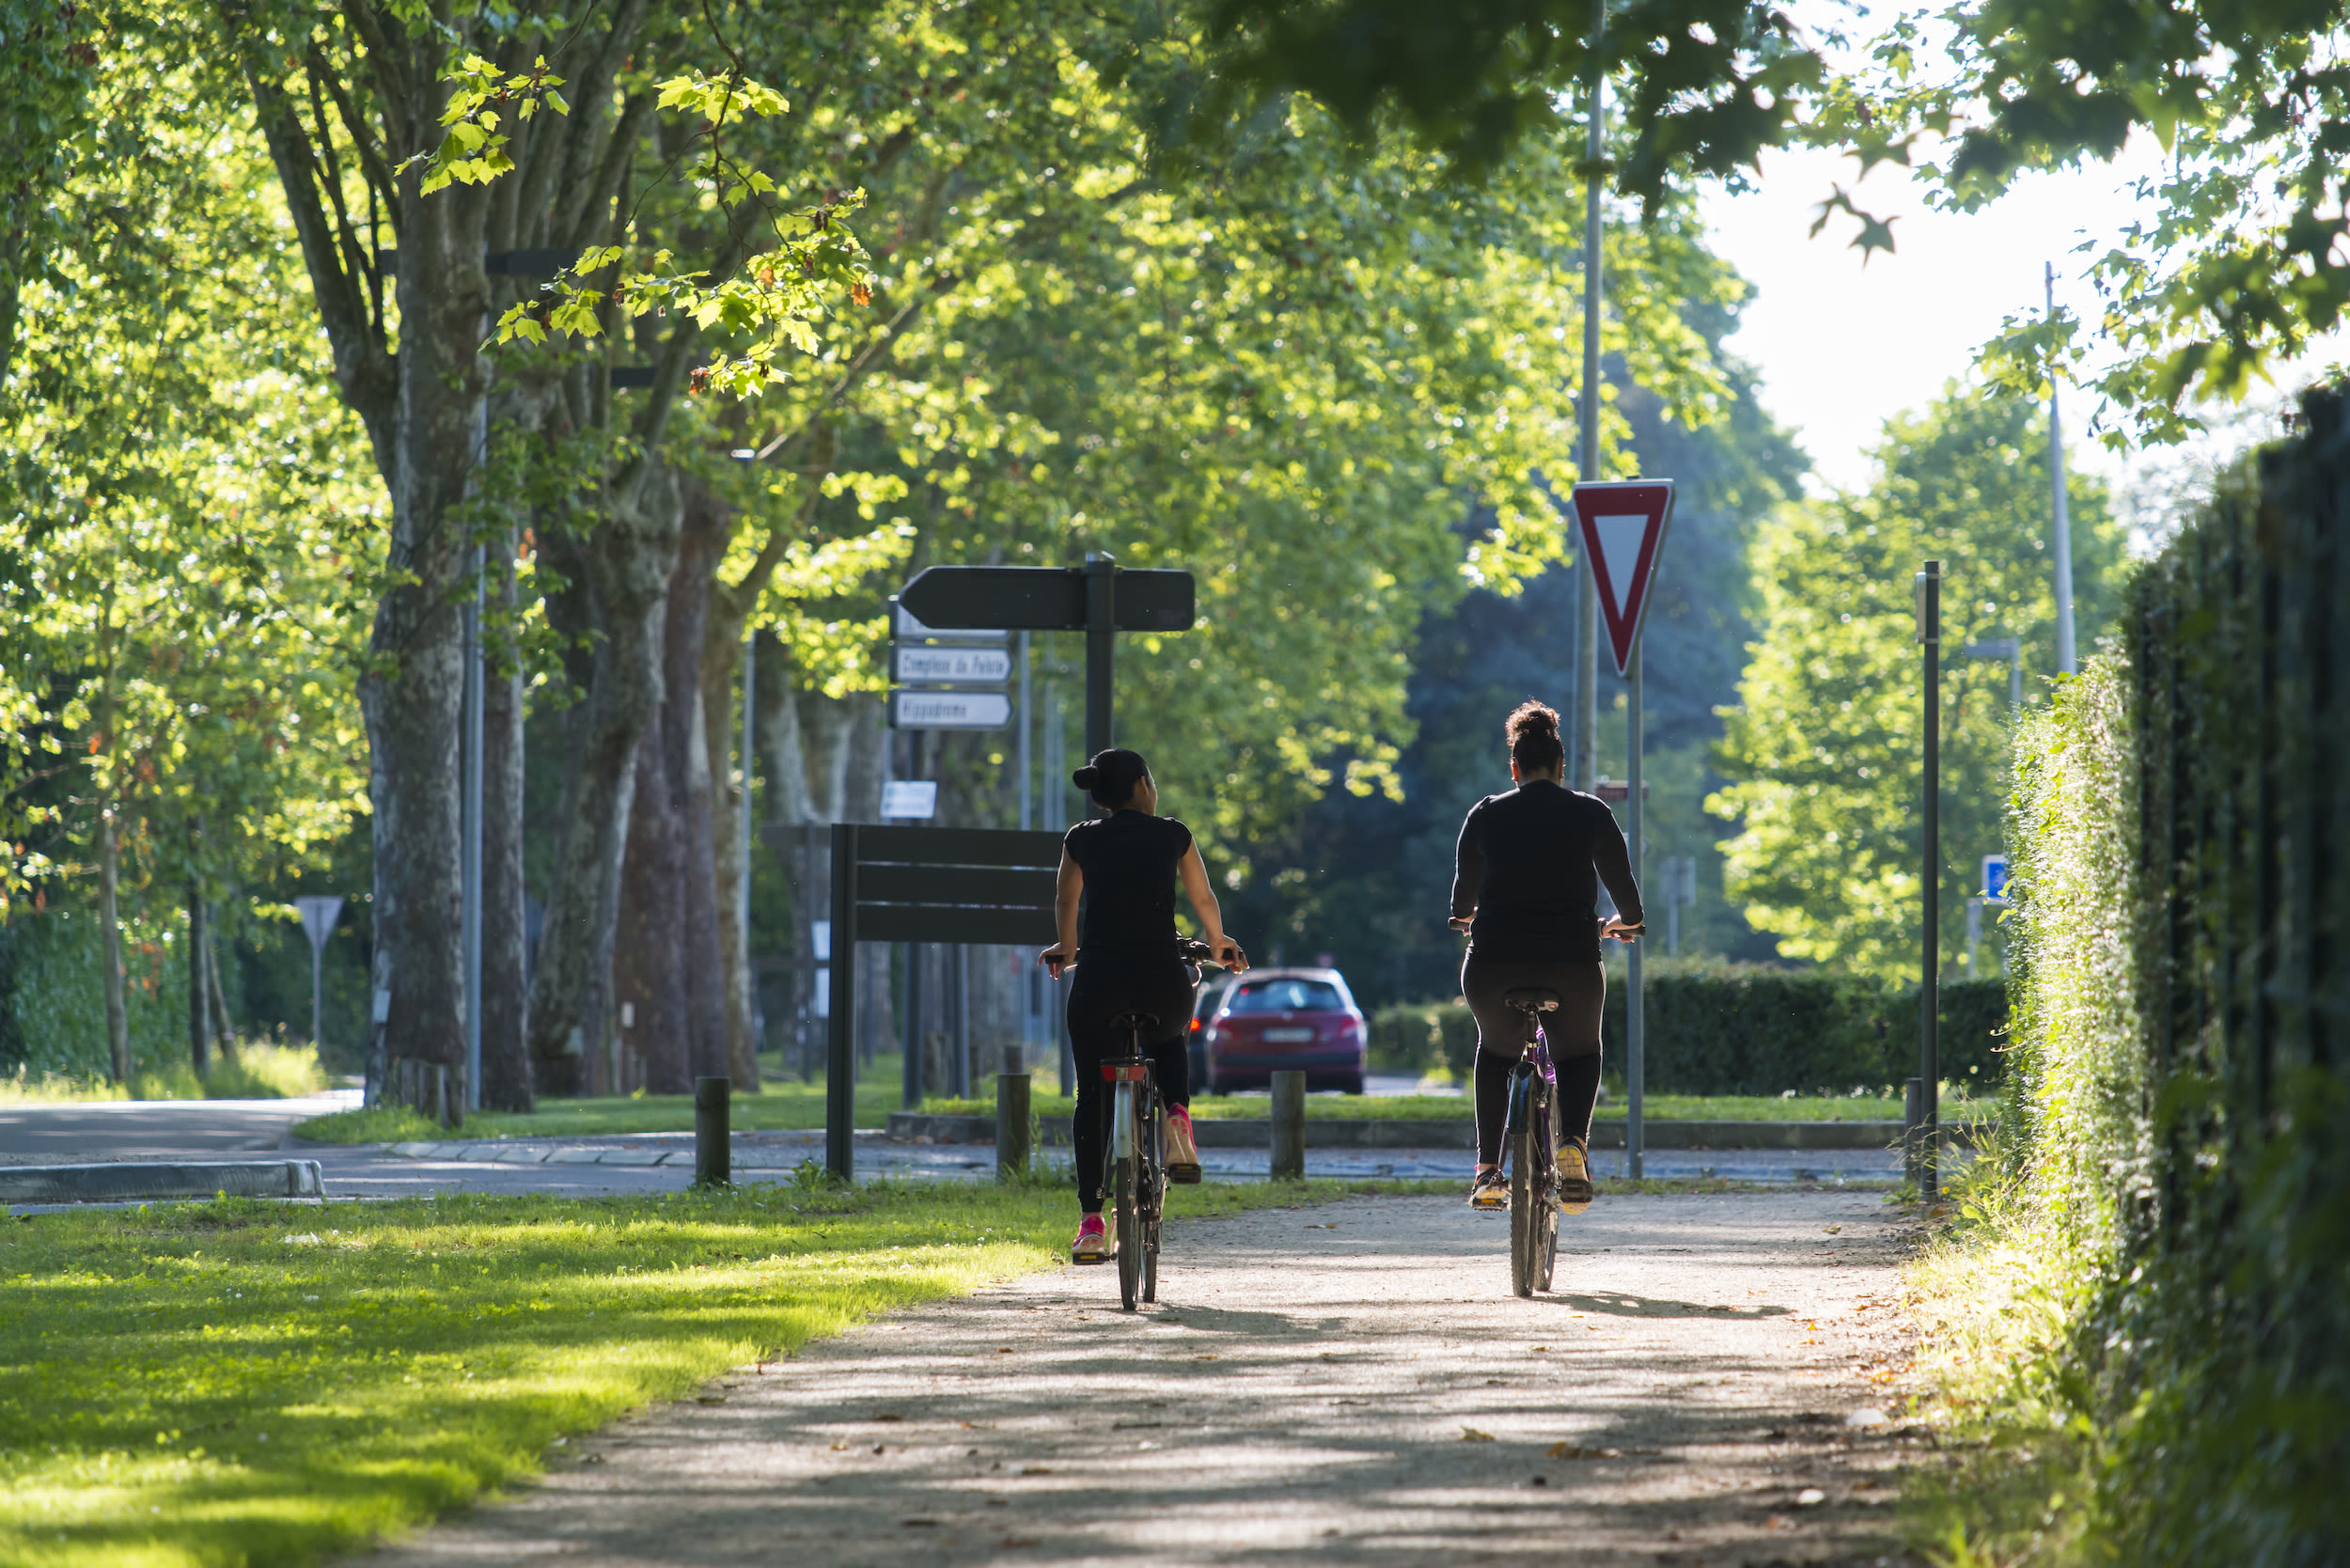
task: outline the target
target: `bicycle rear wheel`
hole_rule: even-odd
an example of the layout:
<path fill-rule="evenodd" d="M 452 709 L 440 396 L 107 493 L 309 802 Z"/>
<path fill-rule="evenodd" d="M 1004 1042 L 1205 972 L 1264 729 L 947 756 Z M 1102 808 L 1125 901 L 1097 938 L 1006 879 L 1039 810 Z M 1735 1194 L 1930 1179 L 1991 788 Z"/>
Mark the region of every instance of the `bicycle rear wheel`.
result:
<path fill-rule="evenodd" d="M 1144 1303 L 1155 1303 L 1163 1205 L 1167 1184 L 1164 1169 L 1156 1152 L 1160 1150 L 1162 1114 L 1153 1104 L 1152 1111 L 1144 1126 L 1139 1163 L 1141 1200 L 1138 1205 L 1142 1241 L 1139 1294 Z"/>
<path fill-rule="evenodd" d="M 1541 1244 L 1543 1212 L 1549 1208 L 1539 1175 L 1539 1135 L 1534 1123 L 1535 1100 L 1530 1074 L 1522 1074 L 1512 1088 L 1507 1129 L 1507 1153 L 1510 1168 L 1511 1262 L 1512 1293 L 1521 1297 L 1531 1297 L 1542 1269 Z"/>
<path fill-rule="evenodd" d="M 1141 1210 L 1143 1168 L 1137 1137 L 1122 1154 L 1114 1159 L 1114 1201 L 1117 1256 L 1122 1305 L 1126 1310 L 1136 1310 L 1140 1294 L 1144 1245 Z M 1123 1084 L 1119 1086 L 1121 1095 L 1132 1091 Z"/>

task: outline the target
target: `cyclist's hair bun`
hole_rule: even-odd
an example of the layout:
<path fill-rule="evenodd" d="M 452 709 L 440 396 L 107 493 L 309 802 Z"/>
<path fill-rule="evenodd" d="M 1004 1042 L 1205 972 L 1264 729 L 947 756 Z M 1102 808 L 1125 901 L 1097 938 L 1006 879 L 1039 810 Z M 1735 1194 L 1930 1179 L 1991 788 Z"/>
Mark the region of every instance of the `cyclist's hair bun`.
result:
<path fill-rule="evenodd" d="M 1521 775 L 1546 774 L 1563 766 L 1564 755 L 1557 711 L 1543 703 L 1529 699 L 1511 713 L 1504 728 L 1513 760 Z"/>
<path fill-rule="evenodd" d="M 1136 785 L 1150 775 L 1146 760 L 1137 752 L 1115 747 L 1096 753 L 1089 763 L 1073 772 L 1072 781 L 1100 805 L 1114 810 L 1130 803 Z"/>

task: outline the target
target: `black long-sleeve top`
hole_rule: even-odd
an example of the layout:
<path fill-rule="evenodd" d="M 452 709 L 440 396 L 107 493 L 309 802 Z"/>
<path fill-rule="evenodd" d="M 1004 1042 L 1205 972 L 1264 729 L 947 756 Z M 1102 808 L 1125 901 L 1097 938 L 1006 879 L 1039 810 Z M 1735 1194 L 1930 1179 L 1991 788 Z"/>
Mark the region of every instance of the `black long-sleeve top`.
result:
<path fill-rule="evenodd" d="M 1600 954 L 1595 895 L 1603 879 L 1621 917 L 1627 924 L 1642 924 L 1643 912 L 1623 834 L 1607 806 L 1597 798 L 1547 780 L 1532 780 L 1506 793 L 1485 797 L 1468 811 L 1458 842 L 1450 909 L 1455 917 L 1474 914 L 1471 952 L 1497 960 L 1597 960 Z"/>

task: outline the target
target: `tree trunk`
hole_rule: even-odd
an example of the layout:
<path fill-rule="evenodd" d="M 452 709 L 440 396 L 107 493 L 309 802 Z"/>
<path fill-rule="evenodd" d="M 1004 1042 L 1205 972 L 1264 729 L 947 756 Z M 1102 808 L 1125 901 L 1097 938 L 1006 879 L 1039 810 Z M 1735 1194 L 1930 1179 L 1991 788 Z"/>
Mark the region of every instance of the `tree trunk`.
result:
<path fill-rule="evenodd" d="M 431 1071 L 415 1074 L 417 1108 L 437 1098 L 450 1126 L 462 1121 L 465 1043 L 458 751 L 462 676 L 461 602 L 466 598 L 471 545 L 453 514 L 467 499 L 474 478 L 487 369 L 478 353 L 488 293 L 482 264 L 482 203 L 411 196 L 400 229 L 398 433 L 383 462 L 394 512 L 387 553 L 390 583 L 378 605 L 360 697 L 371 749 L 370 791 L 375 865 L 373 915 L 379 982 L 391 992 L 384 1047 L 391 1062 L 415 1061 L 446 1073 L 446 1095 L 433 1093 Z"/>
<path fill-rule="evenodd" d="M 118 1084 L 127 1083 L 132 1072 L 118 905 L 118 875 L 116 808 L 110 801 L 100 808 L 99 825 L 102 962 L 103 965 L 103 1004 L 111 1078 Z"/>
<path fill-rule="evenodd" d="M 526 938 L 523 854 L 525 692 L 519 662 L 509 657 L 495 662 L 513 666 L 503 674 L 494 666 L 485 672 L 483 712 L 482 981 L 481 1105 L 487 1109 L 527 1113 L 535 1108 L 534 1084 L 527 1046 Z M 509 621 L 518 604 L 514 542 L 510 535 L 492 547 L 498 561 L 490 596 L 499 619 Z"/>
<path fill-rule="evenodd" d="M 686 966 L 684 921 L 685 838 L 683 814 L 676 808 L 663 755 L 661 726 L 647 726 L 636 751 L 634 800 L 629 815 L 612 969 L 614 998 L 620 1011 L 621 1041 L 642 1061 L 649 1093 L 690 1093 L 694 1066 L 692 1025 L 683 980 Z"/>
<path fill-rule="evenodd" d="M 743 915 L 745 855 L 758 850 L 742 842 L 743 801 L 752 787 L 754 745 L 742 746 L 739 782 L 732 777 L 741 703 L 734 698 L 735 679 L 743 667 L 742 619 L 726 594 L 713 594 L 705 633 L 699 677 L 707 751 L 719 784 L 713 789 L 713 847 L 728 1073 L 737 1092 L 760 1092 L 758 1007 L 750 963 L 749 935 Z"/>
<path fill-rule="evenodd" d="M 207 970 L 203 958 L 209 945 L 205 902 L 199 881 L 191 875 L 187 883 L 189 1038 L 192 1068 L 200 1079 L 210 1071 L 210 1014 Z"/>
<path fill-rule="evenodd" d="M 638 754 L 660 702 L 666 588 L 675 559 L 678 524 L 674 494 L 664 486 L 640 508 L 616 510 L 583 540 L 550 531 L 540 538 L 571 587 L 548 600 L 549 618 L 567 637 L 586 640 L 593 651 L 575 660 L 572 682 L 586 694 L 572 711 L 557 844 L 530 990 L 527 1019 L 530 1052 L 539 1086 L 548 1093 L 578 1093 L 589 1087 L 591 1059 L 606 1038 L 623 868 L 634 813 Z"/>
<path fill-rule="evenodd" d="M 234 1062 L 237 1053 L 237 1038 L 232 1017 L 227 1001 L 218 955 L 217 917 L 207 915 L 206 939 L 200 950 L 205 984 L 212 1015 L 212 1038 L 223 1062 Z"/>

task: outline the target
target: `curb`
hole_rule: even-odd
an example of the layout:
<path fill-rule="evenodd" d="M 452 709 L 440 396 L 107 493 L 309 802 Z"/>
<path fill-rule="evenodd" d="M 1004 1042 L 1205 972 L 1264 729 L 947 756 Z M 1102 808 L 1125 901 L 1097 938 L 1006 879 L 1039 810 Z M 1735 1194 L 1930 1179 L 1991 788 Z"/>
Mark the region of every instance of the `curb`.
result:
<path fill-rule="evenodd" d="M 1728 1121 L 1650 1119 L 1644 1122 L 1644 1147 L 1653 1150 L 1774 1149 L 1883 1151 L 1900 1146 L 1904 1131 L 1903 1122 Z M 1474 1123 L 1467 1120 L 1306 1120 L 1304 1142 L 1307 1148 L 1451 1149 L 1469 1146 Z M 996 1125 L 993 1116 L 892 1112 L 888 1118 L 888 1134 L 894 1140 L 992 1145 Z M 1270 1120 L 1198 1119 L 1192 1124 L 1200 1148 L 1271 1148 Z M 1626 1122 L 1610 1117 L 1593 1121 L 1590 1147 L 1598 1151 L 1625 1148 Z M 1058 1146 L 1068 1143 L 1067 1121 L 1053 1118 L 1039 1127 L 1041 1144 Z M 1961 1147 L 1974 1143 L 1974 1128 L 1962 1123 L 1944 1127 L 1945 1141 Z"/>
<path fill-rule="evenodd" d="M 208 1200 L 217 1196 L 281 1199 L 323 1197 L 321 1168 L 316 1160 L 284 1160 L 262 1162 L 217 1163 L 167 1163 L 133 1161 L 89 1165 L 0 1167 L 0 1201 L 14 1203 Z"/>

